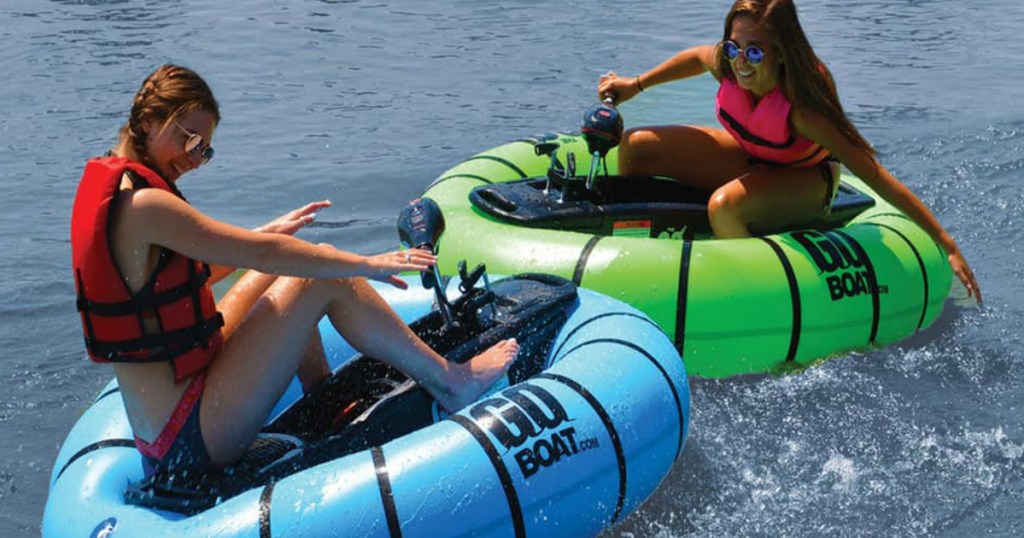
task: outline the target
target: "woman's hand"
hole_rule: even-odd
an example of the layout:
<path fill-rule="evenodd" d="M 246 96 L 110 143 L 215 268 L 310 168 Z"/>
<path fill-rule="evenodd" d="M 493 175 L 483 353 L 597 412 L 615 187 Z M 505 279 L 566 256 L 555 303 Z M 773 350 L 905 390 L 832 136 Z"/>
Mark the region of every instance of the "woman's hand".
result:
<path fill-rule="evenodd" d="M 973 297 L 979 307 L 982 305 L 982 298 L 979 286 L 973 273 L 962 254 L 959 250 L 955 250 L 948 254 L 948 260 L 954 274 L 961 282 L 967 291 L 969 297 Z"/>
<path fill-rule="evenodd" d="M 613 93 L 615 104 L 617 105 L 627 101 L 636 95 L 640 92 L 640 88 L 637 83 L 637 77 L 622 77 L 609 70 L 608 73 L 600 77 L 598 87 L 598 99 L 603 101 L 605 93 Z"/>
<path fill-rule="evenodd" d="M 417 248 L 412 249 L 385 253 L 367 257 L 366 261 L 369 271 L 366 276 L 371 279 L 391 284 L 401 289 L 406 289 L 409 285 L 396 274 L 409 271 L 425 271 L 436 265 L 436 256 L 426 250 Z"/>
<path fill-rule="evenodd" d="M 316 215 L 316 211 L 331 206 L 330 200 L 321 200 L 323 201 L 312 202 L 304 206 L 284 214 L 270 222 L 253 230 L 264 233 L 276 233 L 292 235 L 302 228 L 312 223 L 315 219 Z"/>

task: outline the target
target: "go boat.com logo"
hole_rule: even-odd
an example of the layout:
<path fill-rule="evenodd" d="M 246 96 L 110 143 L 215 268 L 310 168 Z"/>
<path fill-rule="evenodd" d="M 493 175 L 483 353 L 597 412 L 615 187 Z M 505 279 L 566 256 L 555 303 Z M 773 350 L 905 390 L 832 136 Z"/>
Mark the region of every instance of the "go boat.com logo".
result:
<path fill-rule="evenodd" d="M 572 422 L 562 404 L 547 390 L 533 384 L 521 384 L 505 390 L 473 406 L 468 412 L 479 424 L 490 432 L 507 451 L 514 451 L 514 457 L 524 477 L 528 478 L 541 470 L 580 453 L 600 446 L 597 438 L 577 439 L 575 427 L 569 426 L 565 427 L 567 422 Z"/>
<path fill-rule="evenodd" d="M 888 294 L 888 286 L 879 284 L 866 252 L 861 245 L 852 239 L 840 234 L 814 231 L 798 231 L 790 235 L 805 248 L 821 272 L 825 277 L 832 301 L 836 301 L 865 294 L 873 293 Z"/>

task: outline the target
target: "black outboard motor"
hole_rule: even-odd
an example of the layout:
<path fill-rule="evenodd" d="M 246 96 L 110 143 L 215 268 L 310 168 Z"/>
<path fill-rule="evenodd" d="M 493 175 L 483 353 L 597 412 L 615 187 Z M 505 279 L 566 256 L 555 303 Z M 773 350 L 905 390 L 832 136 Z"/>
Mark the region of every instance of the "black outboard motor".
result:
<path fill-rule="evenodd" d="M 429 198 L 418 198 L 411 201 L 400 213 L 397 224 L 400 242 L 407 248 L 424 248 L 436 253 L 436 246 L 439 238 L 445 229 L 445 221 L 441 210 L 435 201 Z"/>
<path fill-rule="evenodd" d="M 429 198 L 418 198 L 411 201 L 400 213 L 397 224 L 400 242 L 407 248 L 420 248 L 428 250 L 435 255 L 439 237 L 445 229 L 445 223 L 443 214 L 436 202 Z M 449 303 L 444 292 L 444 283 L 437 267 L 434 266 L 432 271 L 421 271 L 421 281 L 425 289 L 435 289 L 435 297 L 445 321 L 450 324 L 452 320 Z"/>
<path fill-rule="evenodd" d="M 587 189 L 593 189 L 594 181 L 599 160 L 603 160 L 609 151 L 620 143 L 624 129 L 622 117 L 614 105 L 614 94 L 605 94 L 603 103 L 590 109 L 584 115 L 581 131 L 592 157 L 591 165 L 586 184 Z"/>

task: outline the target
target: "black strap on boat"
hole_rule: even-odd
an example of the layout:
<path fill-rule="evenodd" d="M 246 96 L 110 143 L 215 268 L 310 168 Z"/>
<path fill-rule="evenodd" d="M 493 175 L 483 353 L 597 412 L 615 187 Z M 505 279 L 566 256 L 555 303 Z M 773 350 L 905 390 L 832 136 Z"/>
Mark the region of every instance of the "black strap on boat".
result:
<path fill-rule="evenodd" d="M 396 506 L 391 485 L 386 461 L 381 446 L 375 446 L 371 448 L 371 454 L 375 470 L 376 477 L 381 495 L 383 507 L 390 535 L 393 538 L 401 538 L 402 534 Z"/>
<path fill-rule="evenodd" d="M 501 157 L 483 154 L 474 156 L 463 162 L 467 162 L 477 160 L 489 160 L 503 164 L 515 172 L 519 177 L 519 179 L 524 179 L 528 177 L 524 171 L 512 162 Z"/>
<path fill-rule="evenodd" d="M 466 429 L 482 448 L 486 454 L 497 474 L 508 504 L 514 531 L 515 538 L 525 538 L 525 524 L 522 509 L 519 498 L 510 474 L 500 454 L 482 429 L 471 419 L 461 415 L 452 415 L 450 419 Z"/>
<path fill-rule="evenodd" d="M 71 456 L 68 460 L 61 468 L 54 481 L 55 483 L 71 465 L 73 463 L 87 454 L 102 449 L 112 447 L 129 447 L 135 449 L 136 445 L 133 439 L 105 439 L 87 445 Z"/>
<path fill-rule="evenodd" d="M 560 353 L 562 349 L 572 338 L 575 334 L 583 328 L 592 323 L 602 319 L 614 316 L 618 316 L 629 317 L 640 320 L 649 324 L 663 334 L 665 334 L 663 330 L 655 323 L 647 317 L 630 312 L 616 312 L 606 312 L 587 319 L 581 322 L 568 333 L 562 340 L 555 352 L 551 354 L 552 359 L 552 363 L 557 362 L 561 360 Z"/>
<path fill-rule="evenodd" d="M 596 245 L 603 237 L 599 235 L 593 235 L 587 242 L 583 248 L 578 258 L 574 271 L 572 281 L 575 285 L 579 286 L 581 283 L 589 257 Z"/>
<path fill-rule="evenodd" d="M 599 343 L 613 343 L 625 346 L 641 354 L 658 369 L 672 393 L 675 404 L 680 426 L 675 459 L 680 456 L 683 445 L 685 439 L 683 435 L 686 430 L 685 417 L 682 407 L 682 401 L 676 388 L 672 378 L 660 363 L 646 350 L 631 342 L 618 339 L 597 339 L 582 343 L 574 347 L 565 354 L 566 356 L 576 350 L 588 345 Z M 542 373 L 538 377 L 543 377 L 546 375 Z"/>
<path fill-rule="evenodd" d="M 677 302 L 676 309 L 675 344 L 680 353 L 683 353 L 684 345 L 686 314 L 688 295 L 688 283 L 692 250 L 692 240 L 687 239 L 683 241 L 678 283 Z"/>
<path fill-rule="evenodd" d="M 839 230 L 835 230 L 828 232 L 824 232 L 826 236 L 834 234 L 842 237 L 854 250 L 856 255 L 864 261 L 869 281 L 868 285 L 872 300 L 872 322 L 868 342 L 870 344 L 874 344 L 876 339 L 880 320 L 880 296 L 877 275 L 869 256 L 867 252 L 859 242 L 846 232 Z"/>
<path fill-rule="evenodd" d="M 613 446 L 619 471 L 619 490 L 615 510 L 610 520 L 609 525 L 615 524 L 618 520 L 624 504 L 627 487 L 627 467 L 620 437 L 610 416 L 594 395 L 581 384 L 566 376 L 545 372 L 535 376 L 539 378 L 548 379 L 564 385 L 578 393 L 594 410 L 607 430 Z M 594 343 L 598 343 L 600 341 L 590 341 L 574 349 Z M 614 340 L 603 340 L 608 343 Z"/>
<path fill-rule="evenodd" d="M 259 534 L 260 538 L 272 538 L 271 525 L 271 514 L 273 491 L 276 483 L 272 482 L 265 486 L 261 493 L 259 501 Z"/>
<path fill-rule="evenodd" d="M 431 182 L 425 190 L 429 190 L 446 181 L 453 179 L 461 178 L 470 179 L 482 182 L 486 184 L 493 184 L 493 181 L 482 176 L 471 174 L 452 174 L 452 175 L 440 177 Z"/>
<path fill-rule="evenodd" d="M 120 392 L 120 387 L 115 387 L 111 389 L 98 395 L 93 401 L 91 405 L 95 405 L 98 402 L 106 398 L 107 397 Z"/>
<path fill-rule="evenodd" d="M 761 237 L 760 239 L 769 245 L 779 259 L 785 273 L 789 287 L 792 307 L 792 326 L 790 342 L 785 361 L 790 362 L 794 361 L 798 350 L 802 325 L 802 311 L 798 284 L 792 264 L 783 250 L 775 241 L 767 237 Z"/>
<path fill-rule="evenodd" d="M 915 332 L 920 330 L 925 320 L 929 305 L 929 280 L 926 266 L 920 253 L 916 247 L 910 239 L 898 229 L 892 226 L 876 222 L 866 222 L 866 224 L 884 228 L 894 233 L 905 241 L 915 256 L 917 260 L 921 272 L 923 288 L 922 311 Z"/>

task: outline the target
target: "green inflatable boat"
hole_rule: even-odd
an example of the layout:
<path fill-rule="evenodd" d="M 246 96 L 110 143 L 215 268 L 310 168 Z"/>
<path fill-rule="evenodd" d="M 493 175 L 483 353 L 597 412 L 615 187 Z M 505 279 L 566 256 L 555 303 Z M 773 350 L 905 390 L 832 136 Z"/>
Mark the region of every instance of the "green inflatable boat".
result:
<path fill-rule="evenodd" d="M 767 231 L 761 238 L 718 240 L 711 238 L 706 209 L 708 195 L 663 177 L 615 177 L 616 149 L 611 149 L 604 160 L 592 153 L 582 135 L 550 135 L 544 138 L 515 141 L 475 155 L 440 175 L 422 195 L 438 202 L 448 226 L 438 248 L 441 273 L 455 275 L 458 261 L 485 262 L 490 272 L 505 274 L 539 272 L 555 274 L 628 303 L 649 315 L 675 341 L 691 375 L 716 378 L 746 373 L 787 371 L 856 349 L 892 344 L 928 326 L 937 318 L 950 291 L 952 276 L 944 251 L 918 226 L 875 194 L 857 178 L 845 173 L 831 215 L 797 229 Z M 598 161 L 603 165 L 603 175 L 593 173 Z M 577 166 L 592 173 L 576 175 Z"/>

